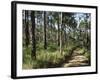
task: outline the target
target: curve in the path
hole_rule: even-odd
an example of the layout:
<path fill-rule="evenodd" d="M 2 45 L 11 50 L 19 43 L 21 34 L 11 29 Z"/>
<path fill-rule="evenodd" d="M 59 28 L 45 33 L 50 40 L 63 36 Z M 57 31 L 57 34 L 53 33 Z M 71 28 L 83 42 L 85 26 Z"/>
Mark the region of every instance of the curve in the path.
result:
<path fill-rule="evenodd" d="M 73 51 L 73 54 L 72 54 L 70 59 L 63 64 L 63 67 L 75 67 L 86 66 L 90 65 L 88 63 L 88 58 L 85 56 L 81 54 L 83 53 L 80 53 L 77 49 Z"/>

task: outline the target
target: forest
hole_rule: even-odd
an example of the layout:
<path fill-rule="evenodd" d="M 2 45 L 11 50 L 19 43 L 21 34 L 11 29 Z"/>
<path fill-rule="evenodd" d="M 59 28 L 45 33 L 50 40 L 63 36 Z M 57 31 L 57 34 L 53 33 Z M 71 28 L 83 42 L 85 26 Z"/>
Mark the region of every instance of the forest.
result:
<path fill-rule="evenodd" d="M 70 12 L 63 12 L 45 11 L 41 11 L 27 10 L 23 10 L 22 13 L 22 22 L 23 33 L 22 31 L 23 36 L 22 40 L 23 42 L 22 44 L 23 48 L 22 52 L 23 52 L 22 68 L 25 69 L 35 69 L 42 68 L 40 69 L 47 68 L 55 68 L 60 67 L 64 68 L 71 67 L 75 67 L 90 66 L 91 64 L 91 14 L 89 13 Z"/>

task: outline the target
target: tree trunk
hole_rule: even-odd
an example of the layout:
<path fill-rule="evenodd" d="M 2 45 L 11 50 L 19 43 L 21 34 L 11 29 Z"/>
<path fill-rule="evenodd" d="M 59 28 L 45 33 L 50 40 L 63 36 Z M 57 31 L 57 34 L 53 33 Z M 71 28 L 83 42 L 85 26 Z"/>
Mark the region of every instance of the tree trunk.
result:
<path fill-rule="evenodd" d="M 46 34 L 46 29 L 47 23 L 46 16 L 46 12 L 44 12 L 44 38 L 43 36 L 44 40 L 44 49 L 47 49 L 47 45 Z"/>
<path fill-rule="evenodd" d="M 67 35 L 66 32 L 66 28 L 64 31 L 64 44 L 66 45 L 67 36 L 66 38 Z"/>
<path fill-rule="evenodd" d="M 35 12 L 33 11 L 32 10 L 31 15 L 32 27 L 32 54 L 31 55 L 32 59 L 36 59 L 36 46 L 35 33 Z"/>
<path fill-rule="evenodd" d="M 60 43 L 60 32 L 59 21 L 59 13 L 58 15 L 58 22 L 57 20 L 58 28 L 57 39 L 58 37 L 57 41 L 58 40 L 57 42 L 59 43 L 57 43 L 59 47 Z"/>
<path fill-rule="evenodd" d="M 26 21 L 25 16 L 25 10 L 22 11 L 23 23 L 23 45 L 26 45 L 26 34 L 25 33 L 26 23 L 25 19 Z"/>
<path fill-rule="evenodd" d="M 60 20 L 61 18 L 60 23 L 60 52 L 62 55 L 62 13 L 60 13 Z"/>
<path fill-rule="evenodd" d="M 28 11 L 25 11 L 25 43 L 28 48 L 29 42 L 29 37 L 30 39 L 29 34 L 29 28 L 28 23 L 29 25 L 28 20 Z"/>

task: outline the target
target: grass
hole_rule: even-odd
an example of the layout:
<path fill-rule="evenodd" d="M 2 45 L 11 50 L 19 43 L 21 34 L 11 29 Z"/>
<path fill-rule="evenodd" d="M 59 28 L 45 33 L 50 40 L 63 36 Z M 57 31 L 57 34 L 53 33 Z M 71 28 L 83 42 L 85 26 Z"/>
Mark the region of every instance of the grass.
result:
<path fill-rule="evenodd" d="M 59 54 L 59 51 L 51 52 L 53 53 L 46 51 L 48 50 L 44 50 L 42 51 L 40 52 L 42 53 L 38 53 L 36 59 L 33 63 L 33 68 L 45 68 L 54 67 L 59 66 L 57 65 L 61 62 L 60 61 L 64 60 L 64 55 Z"/>
<path fill-rule="evenodd" d="M 68 55 L 67 50 L 67 49 L 63 51 L 63 54 L 60 54 L 59 49 L 60 48 L 56 46 L 58 45 L 48 45 L 47 49 L 45 51 L 43 48 L 43 44 L 39 44 L 35 47 L 37 47 L 36 50 L 37 48 L 36 55 L 36 59 L 34 60 L 31 59 L 31 46 L 27 47 L 28 48 L 24 47 L 23 50 L 23 69 L 29 69 L 36 68 L 34 69 L 39 68 L 45 68 L 54 67 L 58 67 L 61 62 L 65 60 L 65 55 Z"/>
<path fill-rule="evenodd" d="M 70 55 L 70 51 L 71 51 L 74 46 L 75 48 L 75 45 L 71 45 L 66 48 L 67 47 L 63 47 L 63 53 L 61 54 L 60 55 L 59 48 L 57 45 L 48 45 L 47 49 L 45 50 L 44 51 L 43 44 L 39 43 L 41 44 L 37 44 L 36 47 L 36 59 L 32 60 L 31 57 L 31 46 L 27 47 L 28 48 L 24 47 L 23 50 L 23 66 L 22 64 L 23 69 L 30 69 L 34 68 L 32 69 L 43 68 L 50 68 L 61 67 L 61 64 L 66 60 L 66 56 L 69 56 Z M 90 58 L 90 54 L 87 52 L 86 52 L 83 54 L 83 53 L 85 49 L 83 48 L 79 50 L 81 54 L 86 56 L 86 57 Z"/>

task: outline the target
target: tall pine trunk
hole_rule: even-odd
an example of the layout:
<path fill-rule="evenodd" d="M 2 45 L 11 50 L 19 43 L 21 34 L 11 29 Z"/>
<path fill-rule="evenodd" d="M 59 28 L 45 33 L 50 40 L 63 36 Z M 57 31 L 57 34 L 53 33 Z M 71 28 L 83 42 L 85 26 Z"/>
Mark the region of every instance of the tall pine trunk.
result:
<path fill-rule="evenodd" d="M 31 15 L 32 27 L 32 51 L 31 55 L 32 59 L 36 59 L 36 46 L 35 33 L 35 12 L 33 11 L 32 10 Z"/>
<path fill-rule="evenodd" d="M 44 42 L 44 49 L 47 49 L 47 45 L 46 34 L 46 29 L 47 23 L 46 16 L 46 12 L 44 12 L 44 36 L 43 34 Z"/>

